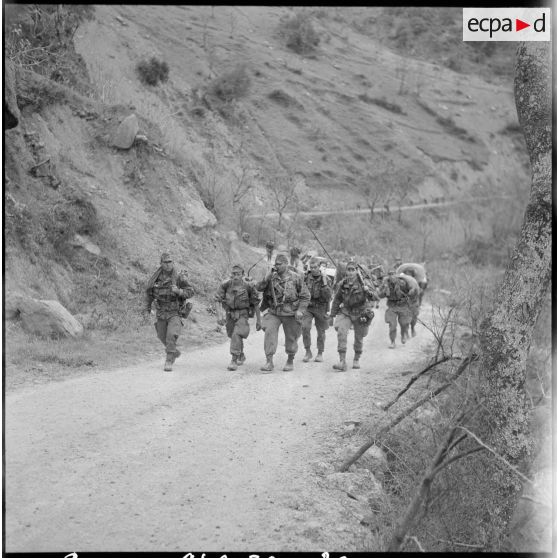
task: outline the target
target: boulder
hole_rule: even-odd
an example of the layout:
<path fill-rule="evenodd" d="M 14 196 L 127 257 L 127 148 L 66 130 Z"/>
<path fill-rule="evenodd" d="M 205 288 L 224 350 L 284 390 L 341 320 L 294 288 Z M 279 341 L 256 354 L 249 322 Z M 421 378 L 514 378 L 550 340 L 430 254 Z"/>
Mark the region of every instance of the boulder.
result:
<path fill-rule="evenodd" d="M 211 212 L 207 210 L 201 201 L 190 198 L 182 208 L 184 215 L 183 225 L 187 226 L 194 230 L 200 230 L 209 227 L 213 227 L 217 225 L 217 219 Z"/>
<path fill-rule="evenodd" d="M 386 455 L 379 446 L 373 445 L 372 447 L 368 448 L 364 454 L 360 457 L 352 467 L 355 468 L 364 468 L 371 472 L 377 479 L 381 480 L 389 467 Z M 341 461 L 344 461 L 356 453 L 360 446 L 359 445 L 355 445 L 347 448 L 343 453 Z"/>
<path fill-rule="evenodd" d="M 139 129 L 138 121 L 135 114 L 131 114 L 121 122 L 114 135 L 112 141 L 112 145 L 121 149 L 129 149 L 133 144 Z"/>
<path fill-rule="evenodd" d="M 101 250 L 99 247 L 86 237 L 78 234 L 75 234 L 72 240 L 72 245 L 78 248 L 82 248 L 88 252 L 96 256 L 100 256 Z"/>
<path fill-rule="evenodd" d="M 50 300 L 38 300 L 31 298 L 26 298 L 22 297 L 18 302 L 17 307 L 23 328 L 27 331 L 41 336 L 50 337 L 62 336 L 67 337 L 78 338 L 83 335 L 83 327 L 58 301 Z"/>

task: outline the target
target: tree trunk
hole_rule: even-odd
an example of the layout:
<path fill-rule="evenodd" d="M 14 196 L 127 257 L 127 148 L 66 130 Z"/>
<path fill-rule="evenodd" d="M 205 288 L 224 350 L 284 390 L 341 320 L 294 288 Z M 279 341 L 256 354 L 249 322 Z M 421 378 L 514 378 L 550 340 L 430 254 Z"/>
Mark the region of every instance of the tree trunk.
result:
<path fill-rule="evenodd" d="M 482 367 L 487 395 L 483 437 L 497 452 L 511 463 L 519 463 L 529 455 L 531 437 L 528 431 L 528 412 L 524 388 L 526 363 L 535 325 L 551 281 L 552 215 L 552 74 L 549 42 L 528 42 L 518 46 L 514 87 L 517 112 L 525 137 L 532 167 L 532 186 L 519 240 L 507 268 L 491 312 L 481 325 Z"/>

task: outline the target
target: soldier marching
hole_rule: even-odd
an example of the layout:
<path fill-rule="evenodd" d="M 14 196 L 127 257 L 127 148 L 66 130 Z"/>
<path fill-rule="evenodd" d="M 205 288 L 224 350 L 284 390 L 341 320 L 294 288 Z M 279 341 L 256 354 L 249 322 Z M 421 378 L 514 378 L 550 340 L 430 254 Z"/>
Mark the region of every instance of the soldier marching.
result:
<path fill-rule="evenodd" d="M 302 362 L 323 362 L 326 345 L 326 332 L 331 325 L 335 329 L 339 360 L 332 368 L 337 372 L 347 371 L 348 335 L 353 330 L 353 369 L 360 369 L 364 339 L 367 335 L 381 298 L 386 298 L 385 322 L 388 326 L 389 348 L 395 348 L 399 326 L 401 344 L 405 345 L 411 336 L 415 336 L 421 304 L 428 282 L 423 264 L 406 263 L 398 256 L 394 266 L 386 273 L 384 266 L 369 261 L 367 267 L 360 266 L 353 257 L 335 265 L 336 269 L 327 267 L 327 260 L 314 251 L 305 252 L 305 257 L 300 258 L 301 249 L 291 249 L 289 255 L 278 253 L 272 265 L 274 245 L 270 240 L 266 245 L 267 272 L 261 281 L 255 282 L 245 274 L 243 266 L 237 263 L 231 267 L 230 277 L 221 283 L 214 297 L 217 308 L 217 323 L 225 328 L 230 341 L 229 350 L 232 358 L 226 369 L 234 371 L 246 361 L 244 344 L 250 332 L 250 319 L 256 317 L 255 329 L 264 331 L 263 347 L 266 361 L 260 370 L 265 373 L 273 372 L 275 365 L 273 360 L 278 347 L 279 330 L 283 329 L 287 359 L 282 371 L 293 371 L 300 336 L 305 350 Z M 195 294 L 184 270 L 178 273 L 168 252 L 161 254 L 160 266 L 148 281 L 145 293 L 145 312 L 150 314 L 153 303 L 156 307 L 155 332 L 167 351 L 164 370 L 169 372 L 180 353 L 176 345 L 191 306 L 188 300 Z M 316 331 L 316 354 L 312 353 L 312 325 Z"/>

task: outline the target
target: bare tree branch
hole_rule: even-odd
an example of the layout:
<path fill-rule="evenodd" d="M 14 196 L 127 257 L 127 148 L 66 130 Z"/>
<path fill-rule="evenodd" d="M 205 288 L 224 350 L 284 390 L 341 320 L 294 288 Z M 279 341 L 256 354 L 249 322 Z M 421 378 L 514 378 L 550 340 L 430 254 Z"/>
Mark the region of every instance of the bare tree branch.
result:
<path fill-rule="evenodd" d="M 442 443 L 440 444 L 427 472 L 423 477 L 419 488 L 410 503 L 404 516 L 397 527 L 387 549 L 388 552 L 397 551 L 401 548 L 407 533 L 414 523 L 418 512 L 422 504 L 430 492 L 430 488 L 435 475 L 436 470 L 443 460 L 449 446 L 452 442 L 457 428 L 455 424 L 449 431 Z M 456 424 L 462 419 L 464 414 L 463 413 L 456 419 Z"/>
<path fill-rule="evenodd" d="M 449 459 L 437 467 L 434 472 L 434 475 L 436 475 L 443 469 L 450 464 L 469 455 L 480 451 L 484 451 L 486 448 L 478 446 L 472 449 L 453 456 Z M 448 450 L 449 453 L 449 447 Z"/>
<path fill-rule="evenodd" d="M 418 540 L 416 536 L 410 536 L 412 537 L 408 537 L 407 536 L 408 540 L 412 540 L 416 544 L 419 549 L 420 552 L 425 552 L 424 548 L 422 546 Z"/>
<path fill-rule="evenodd" d="M 436 396 L 449 387 L 453 385 L 454 381 L 463 373 L 470 363 L 477 359 L 479 355 L 473 354 L 465 359 L 460 365 L 458 369 L 452 377 L 449 382 L 441 386 L 418 401 L 407 409 L 402 412 L 392 421 L 387 425 L 380 429 L 377 434 L 364 444 L 338 468 L 338 472 L 344 472 L 364 454 L 377 440 L 377 439 L 399 423 L 413 412 L 424 404 L 430 401 Z"/>
<path fill-rule="evenodd" d="M 458 542 L 454 541 L 450 541 L 442 539 L 435 539 L 439 542 L 462 547 L 470 548 L 481 549 L 485 548 L 485 545 L 479 545 L 463 543 Z"/>
<path fill-rule="evenodd" d="M 444 356 L 443 358 L 432 363 L 412 377 L 404 389 L 399 392 L 394 399 L 382 407 L 383 410 L 386 411 L 394 404 L 398 401 L 398 400 L 410 387 L 418 378 L 436 366 L 451 359 L 459 359 L 462 357 L 454 357 Z"/>
<path fill-rule="evenodd" d="M 458 428 L 466 432 L 470 436 L 474 439 L 482 446 L 493 454 L 496 458 L 502 462 L 510 469 L 522 479 L 529 484 L 534 485 L 534 482 L 527 477 L 494 450 L 486 444 L 472 432 L 465 427 L 459 425 Z"/>

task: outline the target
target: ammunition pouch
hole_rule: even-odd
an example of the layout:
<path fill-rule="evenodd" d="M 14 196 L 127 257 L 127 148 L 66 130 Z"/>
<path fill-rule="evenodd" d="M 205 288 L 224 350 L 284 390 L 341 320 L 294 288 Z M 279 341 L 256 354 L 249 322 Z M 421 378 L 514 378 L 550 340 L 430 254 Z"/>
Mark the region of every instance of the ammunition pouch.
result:
<path fill-rule="evenodd" d="M 359 318 L 359 322 L 366 325 L 370 325 L 374 317 L 374 311 L 370 308 L 365 308 L 362 312 Z"/>

